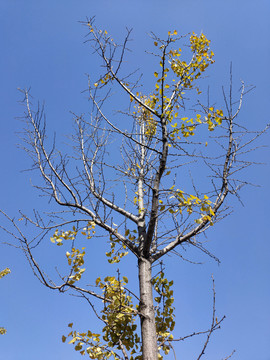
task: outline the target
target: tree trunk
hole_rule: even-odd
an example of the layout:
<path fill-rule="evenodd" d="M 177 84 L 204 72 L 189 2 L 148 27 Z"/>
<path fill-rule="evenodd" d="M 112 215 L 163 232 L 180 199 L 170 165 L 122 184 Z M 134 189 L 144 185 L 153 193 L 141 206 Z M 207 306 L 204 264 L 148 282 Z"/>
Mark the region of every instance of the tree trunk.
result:
<path fill-rule="evenodd" d="M 156 335 L 155 314 L 153 302 L 152 286 L 151 279 L 151 264 L 148 260 L 144 259 L 139 259 L 138 263 L 139 271 L 140 300 L 141 326 L 142 348 L 142 360 L 157 360 L 158 358 L 157 339 Z"/>

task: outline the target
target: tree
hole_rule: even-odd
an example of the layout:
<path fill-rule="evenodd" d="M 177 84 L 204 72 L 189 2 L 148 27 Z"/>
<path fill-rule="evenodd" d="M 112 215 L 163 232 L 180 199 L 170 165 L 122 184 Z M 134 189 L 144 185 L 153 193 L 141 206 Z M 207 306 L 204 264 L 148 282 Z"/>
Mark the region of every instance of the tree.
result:
<path fill-rule="evenodd" d="M 106 31 L 98 30 L 94 24 L 94 18 L 85 24 L 89 30 L 89 41 L 102 62 L 102 72 L 94 81 L 89 77 L 87 94 L 92 105 L 91 116 L 74 115 L 76 130 L 72 137 L 73 149 L 65 155 L 56 149 L 55 140 L 49 150 L 43 106 L 33 111 L 29 91 L 23 91 L 26 110 L 25 150 L 33 159 L 33 169 L 38 169 L 44 182 L 35 186 L 64 210 L 57 213 L 53 211 L 48 217 L 36 211 L 33 218 L 21 212 L 20 220 L 24 220 L 26 225 L 34 225 L 39 231 L 35 237 L 30 238 L 24 234 L 18 222 L 3 212 L 16 230 L 9 231 L 19 242 L 35 274 L 44 285 L 60 292 L 73 291 L 86 300 L 103 324 L 103 336 L 90 330 L 83 332 L 73 331 L 73 323 L 68 324 L 71 330 L 68 335 L 77 350 L 93 359 L 141 359 L 146 360 L 162 358 L 162 351 L 166 356 L 172 348 L 174 323 L 172 282 L 165 279 L 163 259 L 168 253 L 182 256 L 181 249 L 193 246 L 214 257 L 205 246 L 201 236 L 212 226 L 229 213 L 225 200 L 229 195 L 238 195 L 240 188 L 247 182 L 236 176 L 238 172 L 251 164 L 245 157 L 252 142 L 264 131 L 252 133 L 236 122 L 246 89 L 242 82 L 239 101 L 236 106 L 232 97 L 232 80 L 228 97 L 223 90 L 226 113 L 209 102 L 205 106 L 200 99 L 201 89 L 197 83 L 206 70 L 214 61 L 209 41 L 204 34 L 196 35 L 178 36 L 177 31 L 169 32 L 165 41 L 152 33 L 155 70 L 153 74 L 155 81 L 153 88 L 149 91 L 143 87 L 141 77 L 135 72 L 124 74 L 124 60 L 130 36 L 129 29 L 122 45 L 117 45 Z M 94 291 L 83 285 L 84 261 L 87 247 L 80 249 L 76 246 L 78 234 L 88 237 L 105 237 L 105 241 L 109 241 L 110 249 L 106 254 L 110 263 L 116 263 L 129 254 L 135 256 L 138 262 L 139 296 L 127 288 L 128 278 L 120 275 L 96 279 Z M 69 269 L 64 273 L 59 272 L 60 283 L 48 277 L 33 254 L 34 248 L 54 230 L 50 240 L 58 246 L 71 243 L 70 250 L 65 253 Z M 215 291 L 213 286 L 213 315 L 210 329 L 206 331 L 207 338 L 197 359 L 203 357 L 211 335 L 219 326 L 223 319 L 215 320 Z M 182 50 L 177 45 L 178 41 L 189 42 L 190 61 L 183 60 Z M 117 119 L 108 116 L 109 109 L 114 107 L 117 100 L 123 110 L 117 112 Z M 187 177 L 194 163 L 201 169 L 199 179 L 195 181 L 194 176 Z M 102 300 L 103 307 L 98 313 L 91 297 Z M 158 263 L 162 266 L 157 276 L 152 273 L 153 265 Z M 124 98 L 112 92 L 114 88 L 123 92 Z M 138 316 L 140 320 L 141 334 L 137 333 L 137 320 Z M 210 182 L 205 180 L 207 169 Z M 195 103 L 194 92 L 199 98 Z"/>

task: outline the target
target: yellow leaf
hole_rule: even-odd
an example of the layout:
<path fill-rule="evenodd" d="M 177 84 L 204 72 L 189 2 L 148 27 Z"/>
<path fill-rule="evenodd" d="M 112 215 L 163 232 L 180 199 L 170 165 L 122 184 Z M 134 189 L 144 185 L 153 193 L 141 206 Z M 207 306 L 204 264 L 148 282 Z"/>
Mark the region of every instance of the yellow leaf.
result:
<path fill-rule="evenodd" d="M 0 328 L 0 335 L 3 335 L 7 333 L 5 332 L 7 332 L 5 328 L 1 327 Z"/>
<path fill-rule="evenodd" d="M 4 270 L 0 271 L 0 278 L 4 277 L 5 276 L 11 272 L 9 268 L 5 268 Z"/>
<path fill-rule="evenodd" d="M 166 355 L 169 353 L 170 350 L 171 349 L 166 347 L 166 350 L 165 348 L 164 352 Z"/>
<path fill-rule="evenodd" d="M 130 231 L 128 228 L 125 232 L 125 236 L 129 235 Z"/>
<path fill-rule="evenodd" d="M 76 337 L 74 338 L 71 340 L 70 340 L 68 344 L 72 344 L 72 343 L 76 342 Z"/>
<path fill-rule="evenodd" d="M 220 117 L 216 117 L 215 120 L 219 126 L 220 124 L 221 126 L 222 120 Z"/>

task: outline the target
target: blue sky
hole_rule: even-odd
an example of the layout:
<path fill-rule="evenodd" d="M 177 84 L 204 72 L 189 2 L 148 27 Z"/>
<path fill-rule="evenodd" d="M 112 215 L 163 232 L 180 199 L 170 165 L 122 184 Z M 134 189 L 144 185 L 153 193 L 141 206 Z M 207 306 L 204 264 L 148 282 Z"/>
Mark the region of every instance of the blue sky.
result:
<path fill-rule="evenodd" d="M 269 1 L 214 1 L 210 0 L 170 1 L 76 1 L 0 0 L 0 11 L 1 55 L 0 59 L 1 87 L 0 114 L 1 208 L 12 216 L 17 216 L 17 210 L 31 212 L 33 208 L 41 208 L 48 205 L 31 186 L 30 181 L 34 174 L 20 171 L 29 168 L 30 162 L 26 154 L 15 145 L 19 142 L 18 134 L 24 126 L 16 117 L 22 116 L 24 110 L 19 102 L 21 98 L 17 88 L 31 87 L 35 100 L 45 101 L 49 134 L 57 133 L 59 138 L 72 129 L 70 110 L 77 113 L 89 111 L 87 100 L 81 92 L 87 87 L 86 73 L 94 74 L 98 69 L 98 63 L 89 46 L 84 43 L 85 29 L 78 23 L 96 14 L 96 24 L 101 28 L 106 28 L 116 40 L 123 38 L 126 26 L 133 29 L 132 56 L 128 65 L 132 69 L 140 67 L 144 72 L 154 72 L 153 66 L 143 51 L 151 45 L 147 33 L 152 31 L 161 36 L 166 36 L 168 30 L 177 29 L 179 33 L 204 32 L 211 42 L 216 61 L 209 73 L 212 97 L 222 106 L 221 86 L 229 84 L 229 66 L 232 61 L 235 88 L 240 87 L 240 80 L 256 86 L 256 90 L 246 96 L 241 114 L 241 120 L 252 130 L 262 129 L 269 122 L 269 113 L 270 5 Z M 269 284 L 270 262 L 270 247 L 268 226 L 270 209 L 269 174 L 269 148 L 261 148 L 250 154 L 250 160 L 265 163 L 244 172 L 245 179 L 262 187 L 245 187 L 241 194 L 245 207 L 232 198 L 233 214 L 215 227 L 208 236 L 209 248 L 221 261 L 221 265 L 198 253 L 191 253 L 192 260 L 204 261 L 204 265 L 198 267 L 171 257 L 167 261 L 168 278 L 175 278 L 175 302 L 177 310 L 176 337 L 206 327 L 210 321 L 211 307 L 211 273 L 215 276 L 218 314 L 228 316 L 222 327 L 213 337 L 205 359 L 218 360 L 223 358 L 236 348 L 236 360 L 270 360 L 269 340 L 270 330 L 270 288 Z M 70 346 L 61 343 L 61 335 L 67 333 L 67 323 L 75 321 L 80 329 L 95 329 L 96 321 L 87 306 L 78 299 L 52 292 L 42 286 L 32 274 L 22 252 L 0 244 L 0 268 L 11 267 L 12 273 L 0 282 L 0 325 L 6 326 L 8 333 L 0 338 L 0 360 L 45 360 L 80 359 L 79 355 Z M 190 341 L 176 346 L 179 358 L 194 360 L 199 343 Z M 40 261 L 51 270 L 58 255 L 51 255 L 51 245 L 49 241 L 36 252 Z M 98 268 L 97 260 L 93 256 L 91 265 L 93 269 L 92 278 L 106 274 L 107 267 Z M 258 145 L 269 145 L 269 134 L 259 140 Z M 128 264 L 124 262 L 123 270 L 129 272 Z M 98 246 L 98 250 L 102 258 L 102 246 Z M 1 232 L 1 241 L 8 240 Z M 131 275 L 132 283 L 137 279 Z M 1 224 L 7 225 L 1 218 Z"/>

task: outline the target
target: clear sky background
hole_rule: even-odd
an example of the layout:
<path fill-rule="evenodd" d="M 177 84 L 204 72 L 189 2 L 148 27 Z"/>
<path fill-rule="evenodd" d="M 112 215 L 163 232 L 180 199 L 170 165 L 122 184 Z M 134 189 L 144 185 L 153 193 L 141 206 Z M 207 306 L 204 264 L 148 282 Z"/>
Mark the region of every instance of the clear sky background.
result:
<path fill-rule="evenodd" d="M 18 102 L 21 98 L 17 88 L 31 87 L 34 99 L 46 102 L 46 112 L 49 132 L 57 131 L 60 138 L 72 128 L 70 110 L 77 113 L 89 111 L 86 97 L 80 93 L 87 87 L 86 73 L 92 74 L 97 67 L 97 59 L 92 54 L 89 45 L 84 44 L 85 29 L 78 23 L 96 14 L 96 25 L 109 31 L 115 39 L 121 40 L 125 33 L 125 27 L 133 28 L 131 70 L 139 67 L 146 72 L 156 70 L 143 52 L 151 43 L 147 34 L 152 31 L 164 38 L 168 31 L 176 29 L 183 34 L 191 31 L 204 32 L 211 42 L 216 61 L 208 75 L 212 94 L 221 106 L 221 85 L 229 85 L 229 67 L 232 60 L 235 88 L 239 88 L 241 79 L 256 86 L 255 90 L 245 97 L 241 117 L 243 123 L 252 130 L 262 129 L 269 122 L 270 4 L 268 0 L 249 1 L 239 0 L 139 1 L 41 0 L 0 0 L 0 85 L 1 89 L 0 106 L 0 128 L 1 196 L 0 207 L 12 216 L 16 216 L 19 209 L 28 212 L 46 205 L 46 201 L 38 196 L 37 191 L 31 188 L 29 178 L 35 175 L 20 171 L 30 166 L 28 156 L 15 145 L 20 141 L 15 133 L 22 130 L 23 124 L 16 117 L 22 116 L 24 108 Z M 168 278 L 175 278 L 175 299 L 177 318 L 176 337 L 207 328 L 211 314 L 211 273 L 215 276 L 218 314 L 227 316 L 222 328 L 213 335 L 208 351 L 204 358 L 208 360 L 221 360 L 236 348 L 235 360 L 270 360 L 270 283 L 269 279 L 270 267 L 269 216 L 270 211 L 269 168 L 269 147 L 250 154 L 250 160 L 266 163 L 246 171 L 243 175 L 248 181 L 262 185 L 259 187 L 246 187 L 241 194 L 245 207 L 232 198 L 234 213 L 213 229 L 209 237 L 209 248 L 221 261 L 221 265 L 197 252 L 191 253 L 192 260 L 204 261 L 204 265 L 192 265 L 172 257 L 167 260 Z M 67 324 L 72 321 L 76 322 L 78 330 L 95 329 L 96 321 L 89 308 L 78 299 L 53 292 L 43 287 L 32 274 L 24 255 L 18 250 L 0 244 L 0 268 L 11 267 L 12 273 L 0 281 L 0 325 L 7 328 L 8 334 L 0 337 L 0 360 L 74 360 L 82 358 L 70 345 L 61 343 L 61 335 L 67 333 Z M 198 356 L 199 343 L 191 341 L 176 346 L 178 359 L 193 360 Z M 49 241 L 37 251 L 37 256 L 44 265 L 53 266 L 54 255 L 51 255 L 51 245 Z M 92 257 L 92 278 L 106 274 L 107 267 L 97 268 L 100 261 Z M 259 140 L 258 145 L 269 145 L 269 134 Z M 7 237 L 1 232 L 1 240 L 6 241 Z M 1 219 L 2 226 L 8 225 Z"/>

